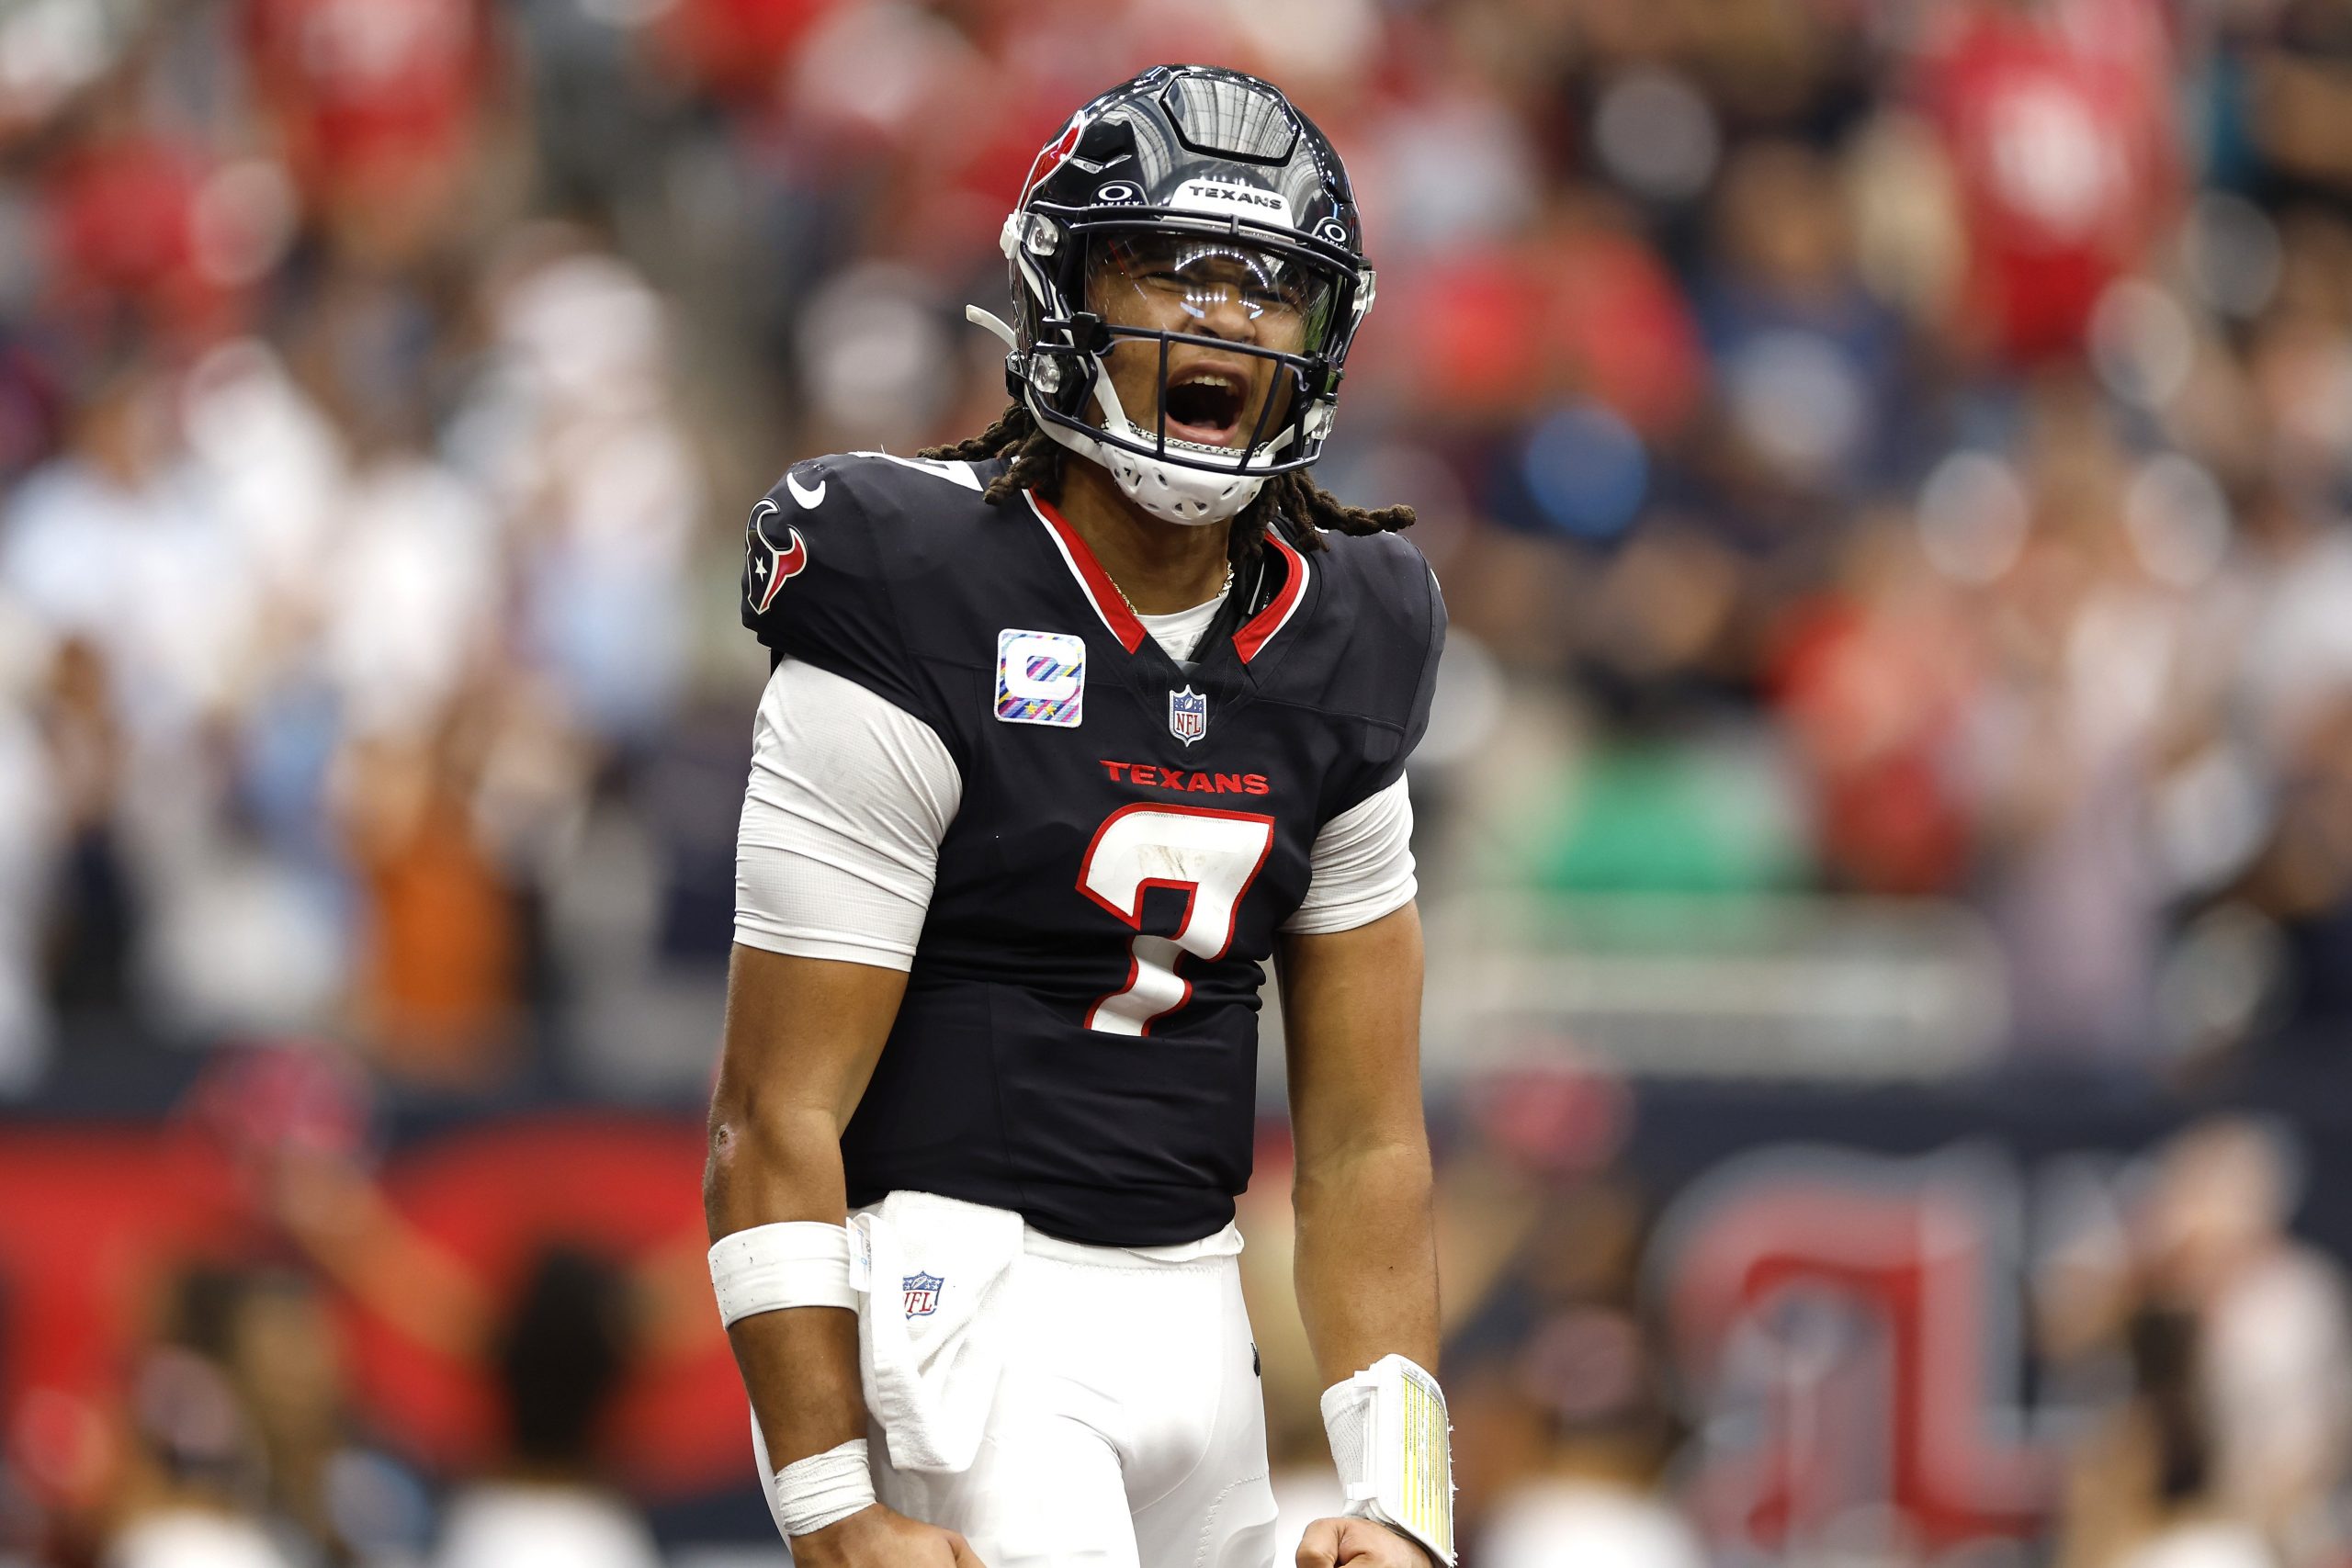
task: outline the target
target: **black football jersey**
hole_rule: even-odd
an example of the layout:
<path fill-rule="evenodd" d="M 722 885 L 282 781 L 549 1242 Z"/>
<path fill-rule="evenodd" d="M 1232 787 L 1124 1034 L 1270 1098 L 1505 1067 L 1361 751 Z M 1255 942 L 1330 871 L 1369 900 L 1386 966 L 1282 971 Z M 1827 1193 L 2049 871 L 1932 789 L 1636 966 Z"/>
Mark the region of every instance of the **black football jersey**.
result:
<path fill-rule="evenodd" d="M 1227 1224 L 1251 1168 L 1261 965 L 1308 888 L 1310 849 L 1325 823 L 1396 781 L 1425 725 L 1446 619 L 1433 575 L 1413 545 L 1396 535 L 1329 536 L 1327 550 L 1304 554 L 1272 538 L 1185 671 L 1149 637 L 1077 532 L 1035 496 L 992 507 L 981 496 L 1001 466 L 858 455 L 800 463 L 753 510 L 747 534 L 743 619 L 769 649 L 853 680 L 933 728 L 961 770 L 961 807 L 941 846 L 936 883 L 899 1016 L 842 1144 L 851 1204 L 912 1189 L 1017 1211 L 1042 1231 L 1084 1244 L 1137 1246 L 1192 1241 Z"/>

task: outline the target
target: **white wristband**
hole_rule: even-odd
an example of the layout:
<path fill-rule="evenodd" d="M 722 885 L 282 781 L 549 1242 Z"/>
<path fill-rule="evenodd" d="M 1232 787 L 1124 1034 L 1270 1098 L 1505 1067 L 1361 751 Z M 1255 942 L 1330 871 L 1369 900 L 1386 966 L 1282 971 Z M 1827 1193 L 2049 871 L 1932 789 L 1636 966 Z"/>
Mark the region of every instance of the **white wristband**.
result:
<path fill-rule="evenodd" d="M 851 1243 L 847 1226 L 811 1222 L 786 1222 L 756 1226 L 724 1236 L 710 1247 L 708 1258 L 714 1290 L 726 1326 L 756 1314 L 795 1307 L 826 1306 L 857 1310 L 859 1304 L 851 1272 Z"/>
<path fill-rule="evenodd" d="M 869 1466 L 867 1439 L 859 1438 L 785 1466 L 773 1475 L 772 1512 L 786 1540 L 822 1529 L 876 1504 Z"/>
<path fill-rule="evenodd" d="M 1321 1410 L 1350 1516 L 1373 1518 L 1415 1539 L 1448 1568 L 1454 1563 L 1450 1427 L 1442 1394 L 1434 1378 L 1407 1357 L 1391 1354 L 1321 1395 Z"/>

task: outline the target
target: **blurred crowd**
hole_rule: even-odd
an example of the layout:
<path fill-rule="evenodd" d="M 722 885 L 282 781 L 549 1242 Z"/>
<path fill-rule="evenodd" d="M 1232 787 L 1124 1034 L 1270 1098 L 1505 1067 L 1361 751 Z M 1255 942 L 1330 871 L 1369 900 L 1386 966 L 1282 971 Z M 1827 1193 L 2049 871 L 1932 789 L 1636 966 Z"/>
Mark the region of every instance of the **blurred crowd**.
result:
<path fill-rule="evenodd" d="M 2191 1124 L 2132 1158 L 2058 1161 L 2015 1184 L 2016 1168 L 1976 1150 L 1904 1159 L 1778 1149 L 1727 1165 L 1659 1210 L 1620 1170 L 1564 1168 L 1561 1147 L 1491 1124 L 1440 1172 L 1441 1248 L 1450 1304 L 1446 1371 L 1470 1561 L 1500 1568 L 1703 1568 L 1707 1563 L 2050 1564 L 2054 1568 L 2275 1568 L 2346 1561 L 2346 1482 L 2352 1477 L 2352 1342 L 2341 1269 L 2286 1232 L 2299 1179 L 2293 1138 L 2253 1118 L 2219 1117 Z M 1300 1429 L 1287 1461 L 1306 1468 L 1317 1433 Z M 2037 1212 L 2009 1236 L 2019 1205 Z M 2024 1322 L 2007 1328 L 2013 1292 Z"/>
<path fill-rule="evenodd" d="M 2033 1163 L 1962 1146 L 1897 1156 L 1782 1145 L 1732 1158 L 1670 1195 L 1635 1178 L 1619 1157 L 1634 1107 L 1622 1086 L 1590 1075 L 1499 1084 L 1441 1117 L 1436 1216 L 1446 1303 L 1443 1360 L 1465 1562 L 1482 1568 L 2338 1568 L 2352 1558 L 2352 1303 L 2339 1263 L 2291 1234 L 2305 1153 L 2287 1126 L 2245 1116 L 2210 1116 L 2135 1148 L 2075 1149 Z M 257 1156 L 272 1190 L 242 1249 L 158 1257 L 104 1404 L 34 1382 L 9 1416 L 0 1477 L 0 1564 L 21 1568 L 744 1568 L 785 1560 L 750 1483 L 741 1407 L 691 1226 L 649 1249 L 641 1237 L 549 1234 L 486 1269 L 428 1198 L 415 1214 L 348 1155 L 293 1137 Z M 1245 1280 L 1266 1398 L 1283 1565 L 1306 1524 L 1340 1506 L 1292 1286 L 1287 1132 L 1269 1122 L 1243 1213 Z M 470 1371 L 482 1406 L 481 1440 L 455 1461 L 403 1438 L 416 1400 L 387 1390 L 372 1324 Z M 729 1387 L 687 1432 L 647 1433 L 647 1393 L 700 1366 Z M 666 1443 L 690 1450 L 662 1484 L 628 1459 Z M 468 1208 L 498 1208 L 478 1187 L 516 1158 L 463 1168 Z M 545 1164 L 554 1145 L 526 1134 L 508 1155 Z"/>
<path fill-rule="evenodd" d="M 1458 626 L 1517 679 L 1500 723 L 1555 735 L 1550 763 L 1481 780 L 1470 874 L 1582 893 L 1803 890 L 1958 900 L 1980 914 L 2003 963 L 2010 1050 L 2027 1060 L 2143 1070 L 2198 1057 L 2283 1024 L 2340 1019 L 2347 867 L 2334 845 L 2346 712 L 2347 245 L 2339 141 L 2352 12 L 2338 5 L 2020 0 L 2011 4 L 1529 6 L 1491 34 L 1465 21 L 1451 40 L 1501 50 L 1473 106 L 1457 82 L 1412 87 L 1398 124 L 1361 140 L 1391 327 L 1350 388 L 1381 440 L 1347 483 L 1413 492 Z"/>
<path fill-rule="evenodd" d="M 967 435 L 1002 405 L 1000 352 L 960 311 L 1003 301 L 995 231 L 1036 146 L 1092 92 L 1162 59 L 1239 64 L 1283 84 L 1349 158 L 1381 284 L 1320 479 L 1351 502 L 1411 502 L 1454 627 L 1418 785 L 1427 894 L 1794 896 L 1927 902 L 1968 912 L 1998 956 L 2009 1058 L 2142 1079 L 2352 1017 L 2352 3 L 2318 0 L 20 0 L 0 9 L 0 1100 L 40 1110 L 93 1083 L 182 1085 L 223 1042 L 306 1042 L 416 1101 L 560 1094 L 688 1106 L 707 1081 L 731 910 L 733 833 L 762 661 L 734 615 L 742 510 L 795 457 Z M 1973 1501 L 1917 1540 L 1919 1476 L 1845 1484 L 1885 1456 L 1799 1454 L 1850 1507 L 1783 1496 L 1735 1528 L 1707 1508 L 1754 1434 L 1875 1378 L 1836 1315 L 1766 1323 L 1702 1371 L 1658 1313 L 1653 1222 L 1607 1162 L 1564 1177 L 1523 1106 L 1462 1140 L 1445 1169 L 1464 1506 L 1498 1568 L 1642 1562 L 2001 1560 L 2159 1568 L 2339 1562 L 2347 1369 L 2335 1267 L 2285 1234 L 2293 1176 L 2275 1134 L 2229 1123 L 2084 1185 L 2078 1231 L 2026 1273 L 2036 1387 L 2026 1501 Z M 157 1294 L 106 1529 L 58 1535 L 0 1483 L 0 1557 L 159 1568 L 424 1561 L 433 1489 L 345 1427 L 320 1292 L 355 1288 L 295 1203 L 266 1263 L 191 1271 Z M 638 1287 L 560 1249 L 507 1305 L 469 1307 L 464 1336 L 509 1404 L 515 1475 L 571 1483 L 591 1467 L 571 1440 L 633 1344 L 610 1315 Z M 644 1561 L 642 1526 L 586 1492 L 560 1520 L 492 1495 L 464 1562 L 526 1563 L 513 1538 L 575 1539 L 566 1563 Z M 502 1361 L 500 1323 L 538 1312 L 560 1365 Z M 1310 1463 L 1312 1395 L 1277 1450 Z M 33 1412 L 8 1451 L 58 1440 Z"/>
<path fill-rule="evenodd" d="M 755 661 L 727 611 L 738 508 L 793 457 L 838 446 L 907 448 L 982 424 L 1001 402 L 991 346 L 958 312 L 1002 295 L 994 228 L 1035 144 L 1089 92 L 1159 56 L 1238 61 L 1282 80 L 1349 152 L 1383 284 L 1324 479 L 1351 500 L 1414 502 L 1457 632 L 1425 770 L 1430 889 L 1523 886 L 1549 894 L 1802 892 L 1943 901 L 1972 911 L 2000 956 L 2006 1039 L 2020 1057 L 2137 1071 L 2352 1007 L 2352 541 L 2340 513 L 2352 434 L 2352 176 L 2335 130 L 2352 105 L 2352 17 L 2334 0 L 1460 0 L 1078 4 L 1073 0 L 26 0 L 0 26 L 0 1082 L 19 1096 L 101 1046 L 314 1032 L 362 1046 L 402 1081 L 460 1089 L 546 1075 L 618 1093 L 676 1089 L 697 1076 L 725 931 L 726 842 Z"/>

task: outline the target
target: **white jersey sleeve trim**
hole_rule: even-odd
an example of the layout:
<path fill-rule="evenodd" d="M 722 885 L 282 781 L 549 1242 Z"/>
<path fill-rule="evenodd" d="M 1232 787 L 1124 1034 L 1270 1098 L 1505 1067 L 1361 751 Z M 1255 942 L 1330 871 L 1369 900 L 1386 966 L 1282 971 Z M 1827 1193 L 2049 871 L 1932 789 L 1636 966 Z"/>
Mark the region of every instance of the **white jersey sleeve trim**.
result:
<path fill-rule="evenodd" d="M 735 939 L 741 945 L 793 955 L 910 970 L 934 883 L 939 847 L 960 806 L 961 774 L 943 741 L 930 727 L 859 684 L 803 661 L 786 659 L 773 672 L 757 712 L 752 764 L 739 830 Z"/>
<path fill-rule="evenodd" d="M 1371 923 L 1410 902 L 1418 895 L 1416 866 L 1410 845 L 1413 819 L 1406 779 L 1401 775 L 1394 784 L 1330 820 L 1320 830 L 1311 850 L 1310 886 L 1300 906 L 1281 929 L 1290 934 L 1329 934 Z"/>

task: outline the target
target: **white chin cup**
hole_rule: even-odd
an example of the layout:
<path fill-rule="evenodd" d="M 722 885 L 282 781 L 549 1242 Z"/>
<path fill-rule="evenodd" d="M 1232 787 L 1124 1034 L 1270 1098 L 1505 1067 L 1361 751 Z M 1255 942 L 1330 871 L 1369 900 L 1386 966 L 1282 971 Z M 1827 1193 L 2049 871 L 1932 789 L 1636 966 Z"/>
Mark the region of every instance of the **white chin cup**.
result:
<path fill-rule="evenodd" d="M 1038 422 L 1050 439 L 1107 469 L 1128 500 L 1153 515 L 1174 524 L 1197 526 L 1227 521 L 1247 507 L 1263 486 L 1263 476 L 1227 475 L 1171 463 L 1127 451 L 1113 444 L 1087 436 L 1042 417 Z"/>
<path fill-rule="evenodd" d="M 1227 521 L 1248 506 L 1262 489 L 1266 476 L 1219 471 L 1224 466 L 1239 467 L 1242 453 L 1178 442 L 1194 459 L 1192 463 L 1175 463 L 1084 434 L 1043 415 L 1033 389 L 1024 394 L 1034 419 L 1048 437 L 1070 451 L 1107 469 L 1128 500 L 1152 515 L 1174 524 L 1198 526 Z M 1139 429 L 1125 414 L 1104 366 L 1094 376 L 1094 392 L 1106 429 L 1138 444 L 1155 444 L 1155 436 Z M 966 318 L 1002 340 L 1016 355 L 1021 352 L 1017 334 L 1012 326 L 979 306 L 967 305 Z M 1261 458 L 1271 458 L 1292 443 L 1293 432 L 1287 431 L 1266 447 Z M 1017 217 L 1007 222 L 1008 244 Z M 1328 412 L 1317 411 L 1328 426 Z"/>
<path fill-rule="evenodd" d="M 1221 471 L 1227 463 L 1238 468 L 1243 456 L 1240 452 L 1181 444 L 1195 461 L 1177 464 L 1080 434 L 1043 416 L 1031 395 L 1031 412 L 1051 440 L 1106 468 L 1129 501 L 1158 518 L 1182 525 L 1204 525 L 1227 521 L 1248 506 L 1263 488 L 1265 474 Z M 1141 444 L 1155 440 L 1126 417 L 1104 367 L 1094 375 L 1094 390 L 1107 430 Z M 1291 442 L 1288 431 L 1264 449 L 1263 457 L 1270 458 Z"/>

